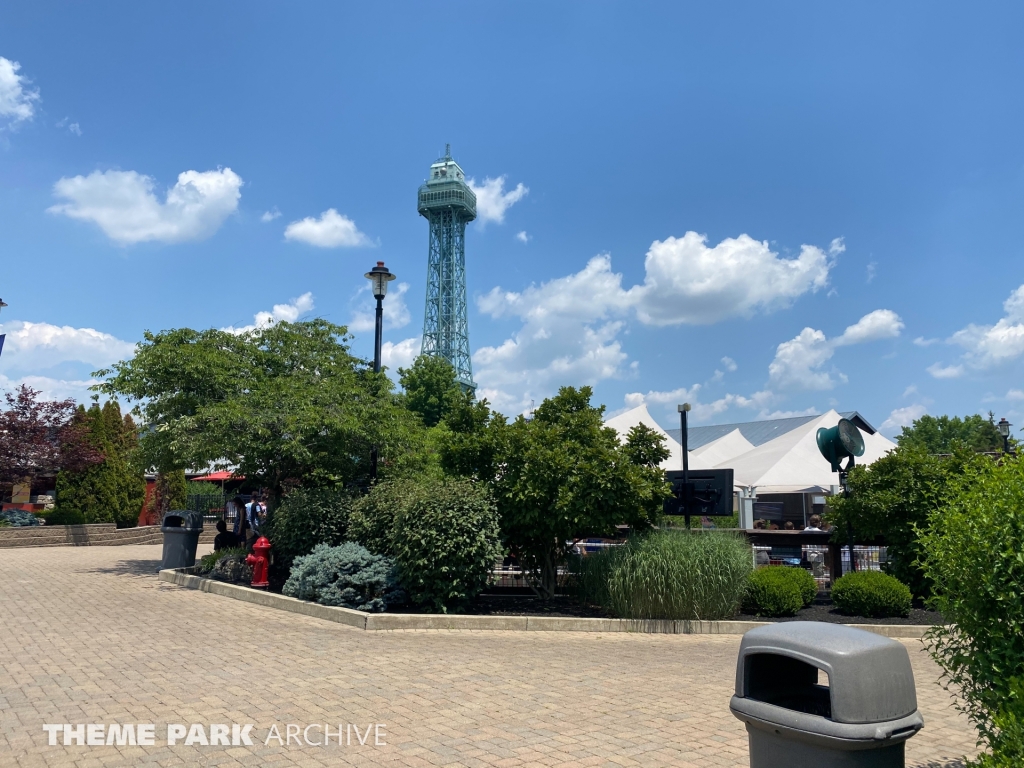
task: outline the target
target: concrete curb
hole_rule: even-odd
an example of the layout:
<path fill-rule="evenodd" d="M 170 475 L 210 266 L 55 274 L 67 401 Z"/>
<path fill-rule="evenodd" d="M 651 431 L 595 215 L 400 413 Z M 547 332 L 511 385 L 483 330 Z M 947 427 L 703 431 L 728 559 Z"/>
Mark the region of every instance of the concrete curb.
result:
<path fill-rule="evenodd" d="M 340 607 L 325 606 L 298 599 L 193 575 L 190 569 L 166 569 L 159 572 L 159 579 L 184 587 L 227 597 L 249 603 L 317 618 L 365 630 L 376 631 L 452 630 L 489 631 L 539 631 L 622 632 L 657 634 L 700 634 L 741 635 L 753 628 L 767 625 L 772 622 L 732 621 L 655 621 L 591 618 L 517 616 L 493 616 L 367 613 Z M 850 624 L 850 626 L 892 638 L 921 639 L 930 627 L 917 625 L 892 625 Z"/>

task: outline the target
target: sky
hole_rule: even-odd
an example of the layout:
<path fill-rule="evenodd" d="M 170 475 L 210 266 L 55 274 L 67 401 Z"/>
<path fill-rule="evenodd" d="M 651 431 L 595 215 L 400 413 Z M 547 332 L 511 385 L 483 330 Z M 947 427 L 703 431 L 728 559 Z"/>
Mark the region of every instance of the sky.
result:
<path fill-rule="evenodd" d="M 355 354 L 373 355 L 372 301 L 363 274 L 380 259 L 398 276 L 385 301 L 384 360 L 392 374 L 419 352 L 426 278 L 427 222 L 416 213 L 416 191 L 447 142 L 478 194 L 478 217 L 465 234 L 470 341 L 478 393 L 508 415 L 526 411 L 565 385 L 590 385 L 610 415 L 643 404 L 668 429 L 677 425 L 676 404 L 690 401 L 693 424 L 725 423 L 854 409 L 890 437 L 922 415 L 989 413 L 1024 427 L 1024 156 L 1024 6 L 1019 3 L 790 3 L 521 2 L 60 4 L 40 1 L 7 6 L 0 29 L 0 276 L 1 390 L 27 383 L 52 397 L 88 398 L 93 371 L 130 356 L 144 332 L 181 327 L 243 329 L 319 316 L 349 327 Z"/>

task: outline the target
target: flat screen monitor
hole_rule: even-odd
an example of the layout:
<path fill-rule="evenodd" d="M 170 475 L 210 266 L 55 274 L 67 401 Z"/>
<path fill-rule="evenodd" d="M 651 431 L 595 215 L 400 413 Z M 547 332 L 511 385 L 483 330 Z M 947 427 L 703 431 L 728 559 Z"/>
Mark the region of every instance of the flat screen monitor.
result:
<path fill-rule="evenodd" d="M 684 487 L 682 470 L 666 471 L 666 478 L 672 485 L 673 496 L 665 501 L 664 510 L 665 515 L 716 516 L 733 516 L 733 469 L 704 469 L 688 471 L 689 491 Z M 689 511 L 685 508 L 689 499 Z"/>

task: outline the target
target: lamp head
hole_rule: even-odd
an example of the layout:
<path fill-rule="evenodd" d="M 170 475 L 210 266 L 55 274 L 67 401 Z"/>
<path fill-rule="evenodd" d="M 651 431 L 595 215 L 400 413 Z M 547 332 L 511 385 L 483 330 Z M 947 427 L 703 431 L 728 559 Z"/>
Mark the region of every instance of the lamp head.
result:
<path fill-rule="evenodd" d="M 1003 417 L 996 425 L 999 432 L 1001 436 L 1005 438 L 1009 436 L 1011 424 Z"/>
<path fill-rule="evenodd" d="M 387 291 L 387 283 L 397 278 L 396 275 L 392 274 L 385 266 L 383 261 L 378 261 L 376 266 L 363 275 L 371 281 L 371 287 L 373 295 L 375 299 L 383 299 Z"/>
<path fill-rule="evenodd" d="M 865 446 L 864 441 L 859 429 L 849 419 L 840 419 L 837 425 L 831 428 L 819 428 L 816 435 L 817 445 L 823 457 L 831 463 L 832 471 L 837 472 L 841 471 L 840 460 L 849 457 L 858 457 L 864 454 Z"/>
<path fill-rule="evenodd" d="M 681 413 L 685 412 L 689 412 L 691 409 L 691 405 L 688 403 L 684 403 L 677 406 L 677 412 Z"/>

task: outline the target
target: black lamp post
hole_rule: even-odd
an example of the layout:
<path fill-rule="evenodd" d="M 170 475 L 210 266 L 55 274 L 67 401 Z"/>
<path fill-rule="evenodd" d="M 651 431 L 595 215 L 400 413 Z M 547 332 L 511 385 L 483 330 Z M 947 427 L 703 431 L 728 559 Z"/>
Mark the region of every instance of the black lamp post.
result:
<path fill-rule="evenodd" d="M 1003 416 L 996 426 L 1004 441 L 1003 450 L 1004 455 L 1010 453 L 1009 439 L 1011 423 L 1009 423 Z"/>
<path fill-rule="evenodd" d="M 381 368 L 382 327 L 383 301 L 387 291 L 388 283 L 397 278 L 385 266 L 383 261 L 378 261 L 375 267 L 363 275 L 371 281 L 371 289 L 376 302 L 374 357 L 374 373 L 379 373 Z M 371 481 L 375 481 L 377 476 L 378 450 L 374 444 L 371 449 Z"/>
<path fill-rule="evenodd" d="M 683 480 L 683 501 L 684 523 L 685 527 L 689 532 L 690 526 L 690 516 L 692 495 L 689 489 L 688 466 L 688 430 L 687 415 L 691 408 L 690 403 L 684 403 L 677 406 L 677 410 L 680 414 Z"/>
<path fill-rule="evenodd" d="M 2 353 L 3 345 L 5 338 L 5 334 L 0 334 L 0 353 Z M 2 311 L 2 308 L 8 306 L 1 298 L 0 300 L 0 311 Z"/>

